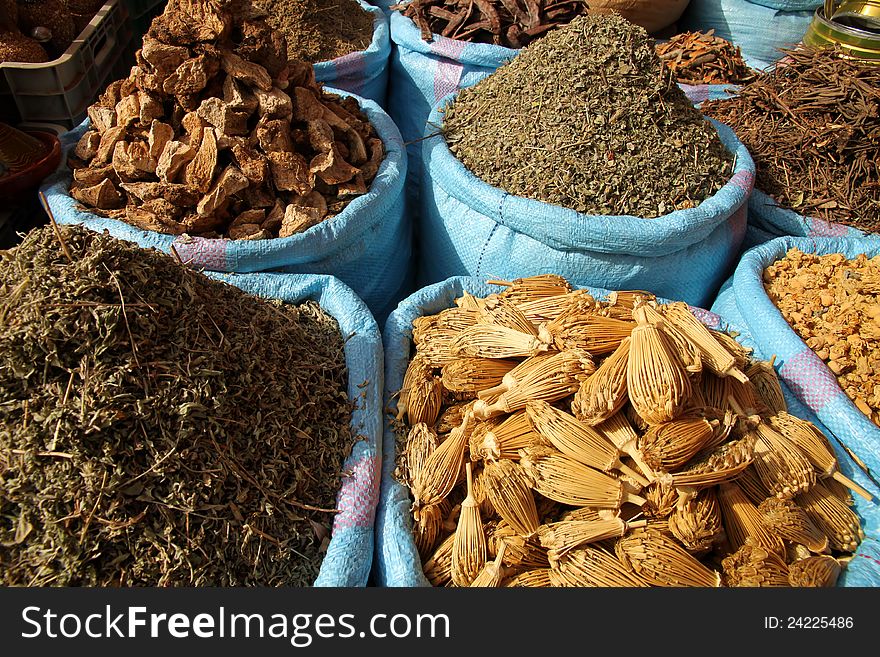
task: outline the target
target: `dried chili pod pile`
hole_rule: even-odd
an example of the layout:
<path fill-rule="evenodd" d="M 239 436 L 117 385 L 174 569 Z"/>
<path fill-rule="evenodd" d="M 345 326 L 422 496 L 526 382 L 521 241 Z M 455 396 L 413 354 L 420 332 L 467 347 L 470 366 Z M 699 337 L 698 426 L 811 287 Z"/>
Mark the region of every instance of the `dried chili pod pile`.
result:
<path fill-rule="evenodd" d="M 397 399 L 395 426 L 398 438 L 395 478 L 411 490 L 413 535 L 427 579 L 436 586 L 832 586 L 863 537 L 860 519 L 853 510 L 851 491 L 870 499 L 870 494 L 840 472 L 833 448 L 814 425 L 788 414 L 773 367 L 755 360 L 728 335 L 703 326 L 684 302 L 661 303 L 642 291 L 613 292 L 602 302 L 557 276 L 547 275 L 504 282 L 505 290 L 481 299 L 466 293 L 449 308 L 413 323 L 414 352 Z"/>
<path fill-rule="evenodd" d="M 656 50 L 664 64 L 672 70 L 677 82 L 693 85 L 712 84 L 744 84 L 754 79 L 755 73 L 744 61 L 740 47 L 714 34 L 714 28 L 705 32 L 684 32 L 674 35 L 668 40 L 657 44 Z"/>
<path fill-rule="evenodd" d="M 754 159 L 756 170 L 756 188 L 767 194 L 783 207 L 803 215 L 853 227 L 866 232 L 880 232 L 880 67 L 869 62 L 843 57 L 838 47 L 817 48 L 803 47 L 785 50 L 786 57 L 772 70 L 759 73 L 754 81 L 742 87 L 734 97 L 702 103 L 702 112 L 733 128 Z"/>
<path fill-rule="evenodd" d="M 112 83 L 88 111 L 91 125 L 73 152 L 71 195 L 91 211 L 127 222 L 139 228 L 165 233 L 240 239 L 287 237 L 337 215 L 354 198 L 366 193 L 384 157 L 384 145 L 354 99 L 326 93 L 315 82 L 311 63 L 288 58 L 284 36 L 267 25 L 264 12 L 245 0 L 172 0 L 150 26 L 129 77 Z"/>
<path fill-rule="evenodd" d="M 76 226 L 61 226 L 58 239 L 50 226 L 29 232 L 19 246 L 0 253 L 0 581 L 5 586 L 308 586 L 314 582 L 324 557 L 322 542 L 329 535 L 344 456 L 354 443 L 343 340 L 338 324 L 315 303 L 285 304 L 263 300 L 183 266 L 164 254 Z"/>
<path fill-rule="evenodd" d="M 770 298 L 794 330 L 832 371 L 841 387 L 863 414 L 880 427 L 880 257 L 868 258 L 864 253 L 850 260 L 840 253 L 827 255 L 807 254 L 794 247 L 782 258 L 765 268 L 763 275 L 764 286 Z"/>
<path fill-rule="evenodd" d="M 434 34 L 457 40 L 498 45 L 514 49 L 522 48 L 559 25 L 564 25 L 576 17 L 587 13 L 589 6 L 587 0 L 476 0 L 472 3 L 459 0 L 412 0 L 394 5 L 390 9 L 399 10 L 419 27 L 423 40 L 431 42 Z"/>
<path fill-rule="evenodd" d="M 595 215 L 627 215 L 651 219 L 677 210 L 695 207 L 721 189 L 732 174 L 734 158 L 721 141 L 717 131 L 689 101 L 655 52 L 653 41 L 644 29 L 616 15 L 586 15 L 558 28 L 519 52 L 518 56 L 473 86 L 463 89 L 445 111 L 442 128 L 450 150 L 476 177 L 509 193 Z"/>

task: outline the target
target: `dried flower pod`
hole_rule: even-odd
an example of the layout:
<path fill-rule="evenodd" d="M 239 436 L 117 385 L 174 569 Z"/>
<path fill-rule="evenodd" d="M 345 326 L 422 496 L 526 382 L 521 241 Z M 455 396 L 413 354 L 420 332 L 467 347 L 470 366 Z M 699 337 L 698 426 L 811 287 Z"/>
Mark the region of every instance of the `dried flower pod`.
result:
<path fill-rule="evenodd" d="M 603 422 L 620 411 L 628 399 L 627 392 L 627 367 L 630 351 L 630 336 L 623 339 L 614 352 L 604 359 L 594 373 L 585 380 L 579 387 L 572 402 L 572 411 L 577 418 L 586 424 L 593 425 Z"/>
<path fill-rule="evenodd" d="M 401 420 L 405 415 L 411 426 L 423 421 L 426 425 L 433 425 L 439 414 L 442 402 L 442 387 L 440 379 L 434 375 L 433 370 L 426 360 L 417 354 L 410 362 L 407 368 L 397 402 L 397 419 Z"/>
<path fill-rule="evenodd" d="M 494 505 L 488 493 L 487 486 L 487 478 L 485 468 L 477 467 L 474 463 L 473 480 L 473 493 L 479 507 L 481 518 L 484 522 L 498 515 Z"/>
<path fill-rule="evenodd" d="M 437 504 L 449 494 L 460 479 L 464 464 L 464 457 L 473 418 L 468 413 L 459 427 L 452 431 L 447 439 L 441 443 L 439 447 L 432 452 L 414 480 L 411 489 L 416 505 L 428 506 Z"/>
<path fill-rule="evenodd" d="M 504 459 L 503 460 L 486 462 L 484 471 L 486 491 L 493 507 L 504 520 L 520 534 L 526 537 L 533 535 L 540 524 L 530 481 L 524 469 L 512 461 Z"/>
<path fill-rule="evenodd" d="M 557 561 L 569 551 L 584 545 L 622 536 L 631 528 L 645 525 L 646 521 L 635 521 L 627 522 L 617 516 L 585 521 L 577 521 L 569 520 L 541 525 L 538 529 L 538 536 L 542 546 L 548 549 L 548 557 L 551 564 Z"/>
<path fill-rule="evenodd" d="M 420 476 L 427 460 L 440 444 L 440 440 L 436 433 L 424 423 L 417 423 L 410 430 L 407 436 L 400 464 L 396 473 L 398 482 L 410 488 L 415 479 Z"/>
<path fill-rule="evenodd" d="M 755 436 L 747 435 L 742 438 L 725 443 L 716 448 L 702 452 L 694 457 L 685 468 L 669 475 L 669 482 L 679 488 L 685 487 L 695 489 L 707 487 L 734 479 L 752 462 L 754 452 Z"/>
<path fill-rule="evenodd" d="M 794 587 L 835 587 L 842 570 L 840 562 L 833 557 L 826 555 L 818 555 L 799 560 L 789 565 L 789 584 Z"/>
<path fill-rule="evenodd" d="M 740 487 L 754 505 L 758 505 L 763 501 L 773 495 L 761 480 L 753 465 L 750 465 L 740 473 L 734 480 Z"/>
<path fill-rule="evenodd" d="M 502 419 L 496 418 L 480 424 L 485 429 L 480 432 L 480 442 L 476 449 L 476 455 L 480 458 L 490 460 L 508 459 L 518 461 L 520 457 L 519 450 L 536 445 L 545 443 L 541 436 L 535 432 L 524 410 L 518 411 Z M 472 459 L 475 454 L 472 447 Z"/>
<path fill-rule="evenodd" d="M 561 350 L 576 349 L 586 350 L 594 356 L 598 356 L 614 352 L 625 338 L 629 336 L 634 326 L 633 322 L 607 317 L 594 313 L 569 314 L 567 313 L 544 325 L 542 332 L 552 339 L 557 349 Z"/>
<path fill-rule="evenodd" d="M 675 587 L 716 587 L 720 585 L 720 576 L 705 566 L 665 534 L 652 530 L 642 530 L 623 537 L 615 544 L 615 552 L 622 563 L 631 568 L 641 577 L 654 586 Z"/>
<path fill-rule="evenodd" d="M 444 503 L 434 505 L 418 507 L 413 509 L 413 536 L 416 547 L 422 560 L 428 559 L 435 549 L 442 530 L 442 523 L 444 511 Z"/>
<path fill-rule="evenodd" d="M 597 301 L 585 290 L 575 290 L 569 293 L 538 298 L 529 301 L 515 302 L 524 315 L 536 325 L 552 322 L 564 314 L 584 312 L 588 312 L 596 308 Z"/>
<path fill-rule="evenodd" d="M 638 439 L 638 448 L 643 460 L 649 468 L 656 472 L 676 470 L 686 464 L 705 447 L 714 434 L 713 427 L 709 421 L 704 418 L 683 416 L 670 421 L 650 426 L 647 432 Z"/>
<path fill-rule="evenodd" d="M 794 501 L 804 510 L 819 530 L 828 537 L 830 548 L 845 552 L 855 552 L 860 542 L 864 539 L 864 535 L 859 518 L 851 508 L 842 502 L 819 481 L 815 486 L 797 496 Z"/>
<path fill-rule="evenodd" d="M 552 566 L 550 576 L 554 586 L 575 587 L 611 587 L 620 588 L 646 587 L 650 585 L 645 579 L 635 572 L 631 566 L 626 564 L 604 549 L 587 545 L 569 551 Z"/>
<path fill-rule="evenodd" d="M 703 363 L 717 375 L 721 377 L 731 376 L 742 382 L 748 381 L 748 377 L 738 366 L 736 355 L 729 350 L 726 345 L 718 341 L 713 333 L 693 315 L 687 304 L 680 302 L 674 302 L 661 306 L 660 310 L 667 323 L 679 331 L 687 337 L 699 352 Z"/>
<path fill-rule="evenodd" d="M 543 353 L 532 356 L 521 361 L 513 368 L 503 376 L 501 382 L 491 387 L 485 388 L 477 392 L 477 398 L 487 403 L 494 403 L 505 392 L 518 386 L 528 373 L 539 366 L 544 360 L 554 356 L 556 352 Z"/>
<path fill-rule="evenodd" d="M 474 402 L 470 402 L 455 403 L 445 407 L 441 412 L 433 428 L 438 435 L 447 434 L 455 428 L 459 426 L 468 410 L 472 410 Z"/>
<path fill-rule="evenodd" d="M 637 482 L 641 488 L 649 482 L 640 474 L 621 462 L 621 451 L 604 436 L 587 425 L 580 422 L 573 416 L 552 406 L 545 401 L 536 400 L 527 402 L 526 413 L 534 429 L 559 451 L 585 464 L 603 471 L 619 470 Z"/>
<path fill-rule="evenodd" d="M 552 274 L 543 274 L 529 277 L 517 278 L 512 281 L 492 280 L 487 281 L 488 284 L 507 286 L 507 289 L 500 293 L 500 296 L 514 303 L 518 304 L 566 294 L 572 291 L 572 286 L 563 276 Z"/>
<path fill-rule="evenodd" d="M 451 346 L 453 353 L 459 356 L 470 356 L 495 359 L 512 358 L 523 358 L 535 355 L 550 350 L 550 345 L 531 333 L 525 333 L 516 329 L 490 324 L 477 323 L 460 332 L 453 340 Z"/>
<path fill-rule="evenodd" d="M 781 555 L 751 541 L 741 547 L 733 554 L 723 559 L 722 563 L 725 585 L 731 587 L 789 587 L 789 569 Z"/>
<path fill-rule="evenodd" d="M 474 406 L 474 413 L 481 420 L 523 409 L 529 400 L 543 400 L 549 402 L 557 401 L 574 393 L 584 379 L 595 372 L 595 365 L 589 353 L 583 350 L 565 350 L 543 360 L 534 368 L 529 370 L 517 384 L 499 396 L 497 400 L 490 404 L 478 399 Z"/>
<path fill-rule="evenodd" d="M 484 298 L 481 304 L 481 316 L 478 322 L 511 329 L 538 337 L 538 329 L 512 301 L 502 296 Z"/>
<path fill-rule="evenodd" d="M 469 357 L 467 358 L 458 358 L 442 366 L 441 373 L 441 379 L 444 388 L 449 391 L 474 394 L 481 390 L 498 385 L 506 374 L 516 366 L 517 362 L 512 360 L 477 358 Z"/>
<path fill-rule="evenodd" d="M 681 365 L 686 371 L 694 375 L 701 374 L 703 367 L 703 363 L 700 351 L 690 338 L 676 326 L 665 319 L 655 305 L 648 303 L 640 303 L 637 307 L 643 307 L 648 321 L 659 329 L 670 341 Z"/>
<path fill-rule="evenodd" d="M 760 400 L 772 413 L 783 412 L 787 411 L 787 407 L 779 379 L 773 364 L 775 357 L 769 361 L 753 361 L 746 370 L 746 374 L 755 387 Z"/>
<path fill-rule="evenodd" d="M 771 493 L 782 498 L 790 498 L 808 489 L 816 483 L 816 475 L 812 465 L 798 448 L 762 420 L 755 428 L 756 438 L 753 465 L 761 480 Z"/>
<path fill-rule="evenodd" d="M 731 384 L 732 380 L 728 377 L 720 377 L 710 372 L 704 372 L 701 377 L 700 386 L 701 394 L 707 406 L 724 411 L 730 409 L 729 399 L 731 395 Z"/>
<path fill-rule="evenodd" d="M 648 502 L 643 508 L 646 516 L 650 518 L 666 518 L 672 514 L 678 502 L 679 494 L 678 489 L 669 483 L 657 480 L 651 483 L 642 493 Z"/>
<path fill-rule="evenodd" d="M 500 586 L 505 574 L 505 569 L 503 565 L 503 560 L 506 549 L 506 544 L 502 541 L 494 560 L 486 563 L 471 583 L 470 587 L 494 588 Z"/>
<path fill-rule="evenodd" d="M 646 500 L 628 491 L 621 481 L 550 448 L 542 447 L 533 447 L 521 451 L 520 463 L 534 481 L 534 489 L 542 495 L 550 499 L 573 506 L 586 506 L 602 509 L 617 509 L 627 501 L 641 506 Z"/>
<path fill-rule="evenodd" d="M 469 586 L 480 572 L 487 561 L 487 552 L 486 539 L 480 514 L 479 505 L 473 495 L 473 487 L 471 463 L 465 463 L 467 486 L 467 495 L 461 506 L 461 511 L 453 541 L 451 574 L 453 583 L 457 586 Z"/>
<path fill-rule="evenodd" d="M 737 484 L 730 482 L 724 482 L 719 485 L 718 494 L 726 535 L 733 550 L 737 550 L 744 546 L 750 538 L 757 544 L 782 557 L 785 555 L 785 547 L 781 538 L 767 530 L 763 524 L 762 515 Z"/>
<path fill-rule="evenodd" d="M 638 449 L 638 435 L 623 412 L 617 412 L 602 423 L 595 425 L 595 429 L 613 443 L 622 454 L 626 454 L 635 464 L 639 470 L 649 482 L 654 481 L 655 473 L 644 461 Z"/>
<path fill-rule="evenodd" d="M 820 531 L 810 519 L 807 513 L 792 500 L 770 497 L 758 504 L 758 510 L 761 515 L 761 521 L 767 530 L 791 542 L 804 545 L 813 552 L 820 553 L 829 552 L 829 539 Z"/>
<path fill-rule="evenodd" d="M 433 586 L 437 587 L 446 586 L 452 582 L 452 559 L 453 545 L 455 533 L 449 535 L 444 539 L 431 556 L 423 565 L 423 570 L 427 579 Z"/>
<path fill-rule="evenodd" d="M 832 446 L 827 439 L 816 426 L 809 422 L 784 411 L 780 411 L 766 419 L 772 428 L 798 448 L 815 468 L 817 476 L 822 479 L 832 478 L 869 501 L 873 500 L 873 496 L 869 492 L 841 473 L 839 469 L 839 462 Z"/>
<path fill-rule="evenodd" d="M 521 572 L 503 582 L 501 586 L 508 587 L 546 588 L 553 586 L 550 576 L 550 568 L 536 568 Z"/>
<path fill-rule="evenodd" d="M 658 424 L 672 419 L 679 414 L 691 392 L 691 384 L 686 372 L 682 367 L 669 340 L 654 326 L 649 323 L 643 306 L 632 311 L 637 323 L 631 334 L 630 355 L 627 364 L 627 387 L 629 400 L 636 412 L 649 423 Z"/>
<path fill-rule="evenodd" d="M 736 366 L 741 370 L 745 370 L 752 360 L 752 352 L 751 348 L 746 347 L 739 343 L 733 336 L 726 332 L 713 329 L 709 329 L 710 334 L 730 353 L 736 358 Z"/>
<path fill-rule="evenodd" d="M 716 494 L 713 489 L 703 489 L 694 497 L 685 501 L 674 509 L 668 520 L 668 525 L 671 532 L 682 544 L 688 550 L 695 553 L 708 552 L 720 541 L 724 534 L 724 528 L 722 520 L 721 511 Z"/>
<path fill-rule="evenodd" d="M 544 568 L 550 566 L 546 549 L 541 546 L 536 536 L 526 537 L 522 535 L 508 523 L 504 520 L 500 520 L 491 530 L 487 530 L 487 542 L 489 554 L 495 556 L 503 543 L 507 546 L 503 562 L 508 568 Z"/>

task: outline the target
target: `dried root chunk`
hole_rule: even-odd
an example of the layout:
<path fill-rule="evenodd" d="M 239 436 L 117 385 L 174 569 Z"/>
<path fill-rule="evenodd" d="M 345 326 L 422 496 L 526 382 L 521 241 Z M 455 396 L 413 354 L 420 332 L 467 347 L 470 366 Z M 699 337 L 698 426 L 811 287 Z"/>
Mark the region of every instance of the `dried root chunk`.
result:
<path fill-rule="evenodd" d="M 75 199 L 88 206 L 103 209 L 114 209 L 122 207 L 124 203 L 124 199 L 112 182 L 108 179 L 104 179 L 103 181 L 90 187 L 75 186 L 71 187 L 71 194 Z"/>
<path fill-rule="evenodd" d="M 81 160 L 90 160 L 97 154 L 101 139 L 100 133 L 96 130 L 88 130 L 79 140 L 74 150 L 74 155 Z"/>
<path fill-rule="evenodd" d="M 168 141 L 157 163 L 155 174 L 163 183 L 173 183 L 177 179 L 178 175 L 185 166 L 195 158 L 197 151 L 188 145 L 178 141 Z"/>

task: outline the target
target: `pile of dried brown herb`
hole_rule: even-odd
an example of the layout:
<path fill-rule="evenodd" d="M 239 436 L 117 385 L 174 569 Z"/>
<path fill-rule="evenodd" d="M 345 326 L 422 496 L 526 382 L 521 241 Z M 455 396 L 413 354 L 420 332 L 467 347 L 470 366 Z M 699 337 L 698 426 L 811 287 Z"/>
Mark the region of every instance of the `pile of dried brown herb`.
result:
<path fill-rule="evenodd" d="M 462 2 L 458 0 L 413 0 L 400 3 L 391 7 L 413 20 L 420 30 L 423 40 L 430 42 L 435 34 L 462 41 L 493 44 L 515 49 L 522 48 L 557 26 L 570 22 L 574 17 L 585 14 L 590 9 L 586 0 L 477 0 L 473 2 Z"/>
<path fill-rule="evenodd" d="M 354 0 L 256 0 L 268 13 L 267 21 L 272 27 L 281 31 L 287 39 L 288 56 L 312 62 L 322 62 L 355 52 L 366 50 L 372 41 L 373 31 L 373 17 Z"/>
<path fill-rule="evenodd" d="M 313 584 L 323 559 L 322 542 L 332 521 L 343 458 L 353 443 L 343 342 L 337 323 L 313 302 L 293 305 L 264 301 L 183 266 L 167 255 L 77 227 L 61 227 L 62 246 L 50 226 L 29 232 L 19 247 L 0 253 L 0 584 L 11 585 L 305 586 Z"/>
<path fill-rule="evenodd" d="M 267 24 L 265 11 L 246 0 L 169 0 L 163 13 L 153 20 L 128 79 L 114 81 L 88 110 L 91 124 L 73 151 L 71 195 L 91 211 L 132 224 L 140 229 L 166 233 L 253 240 L 292 236 L 336 215 L 354 198 L 366 194 L 385 156 L 384 144 L 354 98 L 327 93 L 315 81 L 312 63 L 288 58 L 284 36 Z"/>
<path fill-rule="evenodd" d="M 709 84 L 744 84 L 754 79 L 755 73 L 746 63 L 742 56 L 740 47 L 714 34 L 714 28 L 704 32 L 684 32 L 674 35 L 667 41 L 657 44 L 656 49 L 659 56 L 673 72 L 677 81 L 681 83 L 694 85 Z"/>
<path fill-rule="evenodd" d="M 756 168 L 756 188 L 769 195 L 782 206 L 804 215 L 851 226 L 867 232 L 880 232 L 880 67 L 867 62 L 843 58 L 836 48 L 802 48 L 786 50 L 786 59 L 771 71 L 761 72 L 753 82 L 741 88 L 734 98 L 704 102 L 702 112 L 734 128 L 754 159 Z"/>
<path fill-rule="evenodd" d="M 511 61 L 472 87 L 462 90 L 444 114 L 444 133 L 453 153 L 479 178 L 510 193 L 596 215 L 630 215 L 648 218 L 695 206 L 721 189 L 733 171 L 733 156 L 726 150 L 713 126 L 695 109 L 661 62 L 646 31 L 617 15 L 587 15 L 555 30 L 524 49 Z"/>

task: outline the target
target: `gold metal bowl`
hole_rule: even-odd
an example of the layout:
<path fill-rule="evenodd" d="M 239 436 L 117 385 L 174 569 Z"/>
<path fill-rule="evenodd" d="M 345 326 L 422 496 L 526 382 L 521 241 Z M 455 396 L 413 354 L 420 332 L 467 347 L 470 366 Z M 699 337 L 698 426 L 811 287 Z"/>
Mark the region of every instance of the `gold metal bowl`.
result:
<path fill-rule="evenodd" d="M 806 45 L 816 47 L 825 47 L 838 44 L 847 56 L 880 64 L 880 2 L 841 2 L 835 7 L 835 2 L 826 2 L 824 7 L 817 8 L 812 21 L 801 41 Z M 830 19 L 825 17 L 828 6 L 834 7 Z"/>

